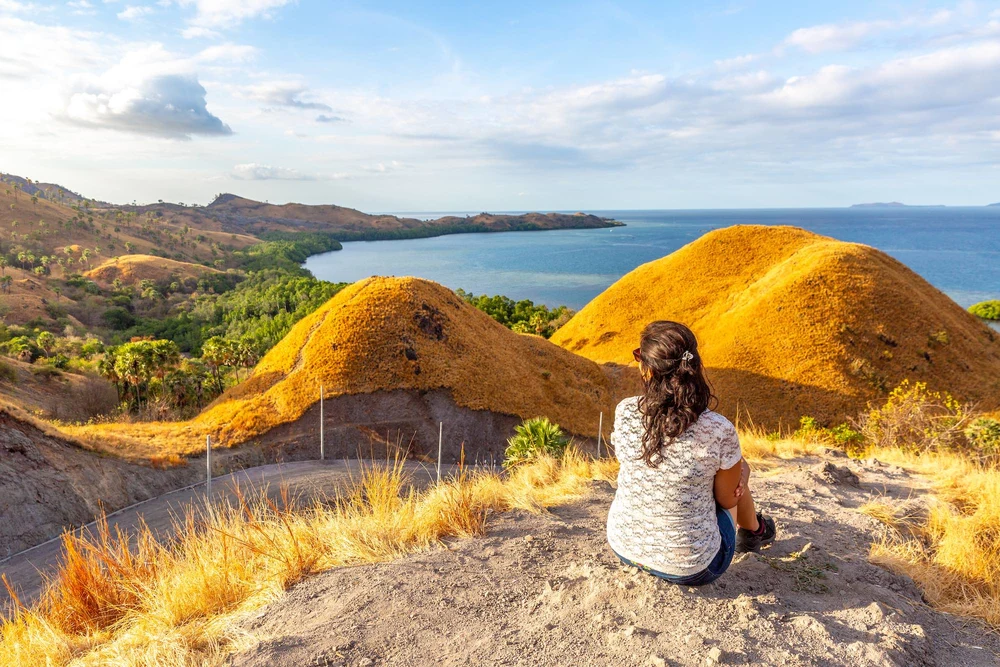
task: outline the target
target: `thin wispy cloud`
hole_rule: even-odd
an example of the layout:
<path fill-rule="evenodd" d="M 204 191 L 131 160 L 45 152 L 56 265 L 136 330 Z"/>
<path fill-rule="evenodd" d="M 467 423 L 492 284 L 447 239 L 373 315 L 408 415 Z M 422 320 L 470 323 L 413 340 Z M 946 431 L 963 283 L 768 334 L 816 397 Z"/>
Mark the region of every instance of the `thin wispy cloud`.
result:
<path fill-rule="evenodd" d="M 270 106 L 309 110 L 332 111 L 331 107 L 325 103 L 303 99 L 308 93 L 308 88 L 304 84 L 287 81 L 271 81 L 245 87 L 244 92 L 249 98 Z"/>
<path fill-rule="evenodd" d="M 118 18 L 124 21 L 137 21 L 153 13 L 154 11 L 153 7 L 138 5 L 127 5 L 124 10 L 116 14 Z"/>
<path fill-rule="evenodd" d="M 191 23 L 195 26 L 206 29 L 229 29 L 237 26 L 244 21 L 260 17 L 269 18 L 273 16 L 275 11 L 295 0 L 179 0 L 179 4 L 184 7 L 193 6 L 196 12 L 195 16 L 191 19 Z"/>

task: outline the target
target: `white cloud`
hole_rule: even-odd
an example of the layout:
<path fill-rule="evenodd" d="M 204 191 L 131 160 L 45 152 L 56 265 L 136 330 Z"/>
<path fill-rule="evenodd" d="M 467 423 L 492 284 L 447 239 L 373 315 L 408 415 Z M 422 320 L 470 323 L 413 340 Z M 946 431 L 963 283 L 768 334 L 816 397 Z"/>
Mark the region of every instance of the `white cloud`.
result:
<path fill-rule="evenodd" d="M 764 96 L 765 100 L 785 109 L 851 109 L 856 113 L 863 109 L 869 113 L 890 114 L 900 111 L 930 110 L 941 107 L 985 103 L 995 98 L 1000 87 L 1000 40 L 968 46 L 944 49 L 918 56 L 893 60 L 871 68 L 852 68 L 841 66 L 826 66 L 811 75 L 790 78 L 778 89 Z"/>
<path fill-rule="evenodd" d="M 382 162 L 362 167 L 361 170 L 365 172 L 383 174 L 399 170 L 405 167 L 402 163 L 396 160 L 392 160 L 386 163 Z"/>
<path fill-rule="evenodd" d="M 128 86 L 103 86 L 97 82 L 69 95 L 63 117 L 66 121 L 83 126 L 132 132 L 140 134 L 173 138 L 188 138 L 192 135 L 231 135 L 233 130 L 207 109 L 205 88 L 192 76 L 177 74 L 165 74 L 149 77 Z"/>
<path fill-rule="evenodd" d="M 794 31 L 785 39 L 784 45 L 797 47 L 809 53 L 820 53 L 830 51 L 845 50 L 854 46 L 868 36 L 892 27 L 894 23 L 890 21 L 872 21 L 868 22 L 856 22 L 844 24 L 827 24 L 798 29 Z"/>
<path fill-rule="evenodd" d="M 101 38 L 95 33 L 56 26 L 46 26 L 17 18 L 0 16 L 0 78 L 25 78 L 37 75 L 59 76 L 68 71 L 72 72 L 84 67 L 91 67 L 104 60 Z"/>
<path fill-rule="evenodd" d="M 317 180 L 317 176 L 307 175 L 295 169 L 287 168 L 255 163 L 246 163 L 233 166 L 232 176 L 239 180 L 296 180 L 300 181 Z"/>
<path fill-rule="evenodd" d="M 117 130 L 162 137 L 187 138 L 193 135 L 227 135 L 232 133 L 230 127 L 207 109 L 206 89 L 198 82 L 197 69 L 203 64 L 229 60 L 239 60 L 247 56 L 247 48 L 236 45 L 223 45 L 205 50 L 188 58 L 179 57 L 167 51 L 159 44 L 149 44 L 126 53 L 119 62 L 99 75 L 84 75 L 69 83 L 63 107 L 55 117 L 80 126 Z"/>
<path fill-rule="evenodd" d="M 149 15 L 154 11 L 152 7 L 140 5 L 127 5 L 124 10 L 118 13 L 117 17 L 122 20 L 129 21 L 135 21 Z"/>
<path fill-rule="evenodd" d="M 74 15 L 90 15 L 97 14 L 93 4 L 87 0 L 72 0 L 67 3 L 67 7 L 71 8 Z"/>
<path fill-rule="evenodd" d="M 258 49 L 252 46 L 227 43 L 225 44 L 217 45 L 206 48 L 197 54 L 195 58 L 197 61 L 206 63 L 211 62 L 223 61 L 241 63 L 251 60 L 256 57 L 258 53 Z"/>
<path fill-rule="evenodd" d="M 303 100 L 302 96 L 308 92 L 308 88 L 304 84 L 293 81 L 271 81 L 247 86 L 242 90 L 243 94 L 249 98 L 268 105 L 307 110 L 332 111 L 330 106 L 322 102 Z"/>
<path fill-rule="evenodd" d="M 21 2 L 17 0 L 0 0 L 0 12 L 15 13 L 33 13 L 42 9 L 34 3 L 26 2 Z"/>
<path fill-rule="evenodd" d="M 196 14 L 192 21 L 192 25 L 212 29 L 222 29 L 234 27 L 245 20 L 258 17 L 270 18 L 274 10 L 289 4 L 294 0 L 179 0 L 182 6 L 195 6 Z"/>
<path fill-rule="evenodd" d="M 181 31 L 182 36 L 186 39 L 197 39 L 195 38 L 211 39 L 219 37 L 220 33 L 214 30 L 200 26 L 189 26 Z"/>
<path fill-rule="evenodd" d="M 837 24 L 826 24 L 797 29 L 784 40 L 782 46 L 795 47 L 812 54 L 848 50 L 881 33 L 909 28 L 931 28 L 947 24 L 955 17 L 955 13 L 948 10 L 940 10 L 932 14 L 911 15 L 897 20 L 881 20 L 849 22 Z"/>
<path fill-rule="evenodd" d="M 722 71 L 728 71 L 745 68 L 753 62 L 759 59 L 760 56 L 756 54 L 746 54 L 731 58 L 718 60 L 714 62 L 715 66 Z"/>

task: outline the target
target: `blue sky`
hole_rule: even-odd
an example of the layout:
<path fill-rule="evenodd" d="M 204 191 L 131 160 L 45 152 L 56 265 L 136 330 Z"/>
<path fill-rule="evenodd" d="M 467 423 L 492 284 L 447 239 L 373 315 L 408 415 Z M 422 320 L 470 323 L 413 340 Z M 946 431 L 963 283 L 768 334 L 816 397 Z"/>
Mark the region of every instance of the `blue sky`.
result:
<path fill-rule="evenodd" d="M 221 191 L 278 202 L 336 203 L 372 211 L 842 206 L 861 201 L 900 200 L 910 203 L 986 204 L 1000 199 L 1000 2 L 920 3 L 890 2 L 792 3 L 780 2 L 408 3 L 293 0 L 0 0 L 0 170 L 67 186 L 93 197 L 117 202 L 166 200 L 205 204 Z"/>

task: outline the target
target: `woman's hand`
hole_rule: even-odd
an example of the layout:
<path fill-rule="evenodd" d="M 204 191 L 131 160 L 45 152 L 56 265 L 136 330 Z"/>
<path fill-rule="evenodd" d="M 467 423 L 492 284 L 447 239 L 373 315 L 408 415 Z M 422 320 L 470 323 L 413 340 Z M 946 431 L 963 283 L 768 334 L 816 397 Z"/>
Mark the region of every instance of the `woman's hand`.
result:
<path fill-rule="evenodd" d="M 741 460 L 741 475 L 740 480 L 734 492 L 735 499 L 739 499 L 743 494 L 747 487 L 750 472 L 750 468 L 745 460 Z"/>

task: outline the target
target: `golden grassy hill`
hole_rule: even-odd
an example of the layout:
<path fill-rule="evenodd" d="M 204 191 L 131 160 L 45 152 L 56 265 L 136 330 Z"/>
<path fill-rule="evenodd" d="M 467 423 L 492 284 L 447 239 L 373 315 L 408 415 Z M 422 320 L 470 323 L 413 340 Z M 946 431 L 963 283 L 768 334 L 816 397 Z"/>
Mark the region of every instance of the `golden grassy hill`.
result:
<path fill-rule="evenodd" d="M 920 380 L 989 409 L 1000 405 L 1000 342 L 993 332 L 901 263 L 870 247 L 835 240 L 792 227 L 738 226 L 711 232 L 666 257 L 636 268 L 591 302 L 551 338 L 554 343 L 597 362 L 633 363 L 631 354 L 646 323 L 658 319 L 680 320 L 695 331 L 723 412 L 733 418 L 738 413 L 773 427 L 792 424 L 805 413 L 833 423 L 855 415 L 864 405 L 905 379 Z"/>
<path fill-rule="evenodd" d="M 250 379 L 227 393 L 195 420 L 216 429 L 223 441 L 241 441 L 260 434 L 281 423 L 296 420 L 317 400 L 321 382 L 330 396 L 398 389 L 449 389 L 457 405 L 476 410 L 486 410 L 524 417 L 546 415 L 573 433 L 596 433 L 598 411 L 610 412 L 614 404 L 612 381 L 598 365 L 561 349 L 540 338 L 513 333 L 436 283 L 412 278 L 371 278 L 350 286 L 302 321 L 261 360 Z"/>
<path fill-rule="evenodd" d="M 142 280 L 149 279 L 157 282 L 189 278 L 197 278 L 205 273 L 218 273 L 216 269 L 201 265 L 148 255 L 135 254 L 111 258 L 83 275 L 98 283 L 109 284 L 118 279 L 127 284 L 137 283 Z"/>
<path fill-rule="evenodd" d="M 199 454 L 209 433 L 219 445 L 232 446 L 260 437 L 276 426 L 297 420 L 317 402 L 321 382 L 328 397 L 403 389 L 421 390 L 448 389 L 456 405 L 475 410 L 487 410 L 522 417 L 547 416 L 574 434 L 596 434 L 600 410 L 607 420 L 632 374 L 621 374 L 570 353 L 538 337 L 515 334 L 435 282 L 411 278 L 370 278 L 345 288 L 318 310 L 302 320 L 261 360 L 248 380 L 226 392 L 195 419 L 183 423 L 109 424 L 72 428 L 68 431 L 99 447 L 131 457 L 146 458 L 166 454 Z"/>

